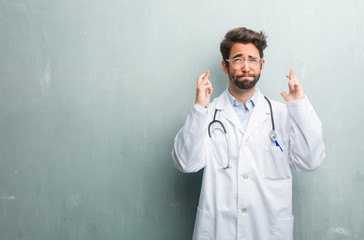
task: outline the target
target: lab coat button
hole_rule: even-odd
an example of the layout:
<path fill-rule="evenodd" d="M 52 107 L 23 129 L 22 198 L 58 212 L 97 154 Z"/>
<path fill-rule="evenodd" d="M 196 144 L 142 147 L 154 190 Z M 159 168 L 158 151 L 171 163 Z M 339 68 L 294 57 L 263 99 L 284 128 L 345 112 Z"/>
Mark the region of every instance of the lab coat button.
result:
<path fill-rule="evenodd" d="M 246 214 L 247 213 L 247 209 L 245 208 L 243 208 L 242 211 L 243 214 Z"/>
<path fill-rule="evenodd" d="M 244 180 L 247 180 L 249 178 L 248 174 L 244 174 L 243 177 Z"/>

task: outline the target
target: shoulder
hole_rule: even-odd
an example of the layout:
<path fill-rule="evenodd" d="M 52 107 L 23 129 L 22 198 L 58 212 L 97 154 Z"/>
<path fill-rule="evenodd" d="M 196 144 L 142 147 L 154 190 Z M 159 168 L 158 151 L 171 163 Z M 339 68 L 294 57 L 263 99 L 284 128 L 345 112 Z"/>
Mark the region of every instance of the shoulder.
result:
<path fill-rule="evenodd" d="M 210 102 L 210 104 L 208 106 L 209 109 L 216 109 L 214 108 L 225 106 L 228 102 L 227 89 L 226 90 L 222 92 L 219 96 L 214 98 L 212 102 Z"/>
<path fill-rule="evenodd" d="M 266 106 L 266 108 L 269 108 L 269 105 L 271 105 L 273 109 L 273 111 L 278 112 L 287 112 L 287 107 L 285 103 L 271 99 L 270 97 L 266 96 L 259 92 L 259 101 L 263 101 Z"/>
<path fill-rule="evenodd" d="M 270 100 L 272 104 L 272 106 L 276 109 L 280 111 L 287 111 L 287 105 L 285 103 L 278 101 L 274 100 Z"/>

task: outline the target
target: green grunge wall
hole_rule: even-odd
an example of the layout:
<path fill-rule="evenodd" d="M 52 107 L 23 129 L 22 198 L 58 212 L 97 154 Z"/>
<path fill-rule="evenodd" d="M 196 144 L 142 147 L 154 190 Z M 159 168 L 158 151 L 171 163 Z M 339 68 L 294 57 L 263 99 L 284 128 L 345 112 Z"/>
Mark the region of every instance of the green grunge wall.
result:
<path fill-rule="evenodd" d="M 292 66 L 301 81 L 323 124 L 327 158 L 317 172 L 294 174 L 294 193 L 295 239 L 309 240 L 348 239 L 364 239 L 364 149 L 363 145 L 364 33 L 364 2 L 360 0 L 254 1 L 225 1 L 109 0 L 105 1 L 85 0 L 0 0 L 0 239 L 8 240 L 125 239 L 191 239 L 199 195 L 202 172 L 195 174 L 182 174 L 173 167 L 171 156 L 174 136 L 182 125 L 194 101 L 196 77 L 209 69 L 215 97 L 227 87 L 227 79 L 222 70 L 219 44 L 227 30 L 240 26 L 264 31 L 268 36 L 268 47 L 265 53 L 265 68 L 257 87 L 270 98 L 283 101 L 278 93 L 288 90 L 286 76 Z"/>

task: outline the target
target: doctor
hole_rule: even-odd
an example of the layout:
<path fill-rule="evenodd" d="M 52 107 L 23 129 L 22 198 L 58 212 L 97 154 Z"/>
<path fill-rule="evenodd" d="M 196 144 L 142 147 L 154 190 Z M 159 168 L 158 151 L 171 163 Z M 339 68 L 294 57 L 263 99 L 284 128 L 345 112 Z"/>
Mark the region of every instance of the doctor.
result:
<path fill-rule="evenodd" d="M 298 79 L 292 70 L 287 74 L 289 93 L 281 92 L 285 104 L 268 99 L 255 87 L 264 68 L 263 50 L 267 47 L 265 34 L 245 28 L 237 28 L 227 32 L 220 46 L 222 57 L 222 67 L 229 80 L 229 87 L 218 97 L 210 102 L 213 87 L 209 79 L 210 75 L 209 71 L 198 77 L 195 103 L 190 112 L 183 127 L 176 136 L 172 153 L 174 164 L 180 171 L 190 173 L 204 169 L 202 186 L 193 235 L 193 239 L 215 239 L 228 240 L 232 239 L 263 240 L 273 239 L 288 240 L 293 239 L 292 190 L 292 178 L 291 169 L 301 172 L 316 170 L 325 157 L 321 123 L 306 95 Z"/>

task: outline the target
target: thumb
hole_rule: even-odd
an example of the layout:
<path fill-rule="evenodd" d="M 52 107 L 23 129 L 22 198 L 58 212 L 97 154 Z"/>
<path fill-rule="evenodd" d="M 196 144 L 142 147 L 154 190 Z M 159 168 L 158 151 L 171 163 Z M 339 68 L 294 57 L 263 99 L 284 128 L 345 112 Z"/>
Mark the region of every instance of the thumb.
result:
<path fill-rule="evenodd" d="M 286 101 L 288 97 L 288 94 L 285 92 L 281 92 L 280 94 Z"/>

